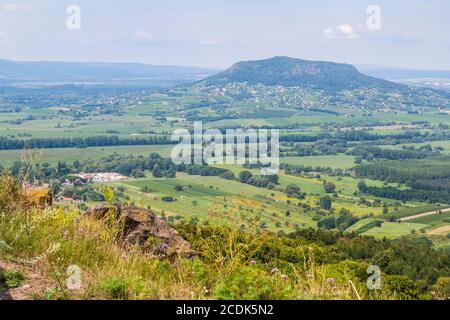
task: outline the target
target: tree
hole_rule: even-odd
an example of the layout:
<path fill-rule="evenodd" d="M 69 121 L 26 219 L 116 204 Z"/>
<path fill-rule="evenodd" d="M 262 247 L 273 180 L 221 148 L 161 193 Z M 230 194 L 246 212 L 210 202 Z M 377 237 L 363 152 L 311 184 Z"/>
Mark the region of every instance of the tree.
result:
<path fill-rule="evenodd" d="M 366 188 L 367 187 L 365 182 L 366 181 L 362 180 L 358 182 L 357 187 L 360 192 L 364 192 L 364 191 Z"/>
<path fill-rule="evenodd" d="M 300 195 L 301 190 L 299 186 L 295 184 L 291 184 L 287 186 L 285 192 L 286 193 L 288 197 L 298 197 L 299 193 Z"/>
<path fill-rule="evenodd" d="M 328 182 L 324 184 L 324 189 L 326 193 L 334 193 L 336 189 L 336 185 L 330 182 Z"/>
<path fill-rule="evenodd" d="M 249 179 L 253 176 L 251 172 L 247 170 L 240 172 L 239 175 L 239 181 L 243 183 L 247 183 Z"/>
<path fill-rule="evenodd" d="M 265 177 L 270 181 L 270 182 L 274 184 L 278 184 L 279 182 L 279 176 L 275 174 L 276 175 L 270 175 Z"/>
<path fill-rule="evenodd" d="M 227 170 L 220 176 L 223 178 L 229 180 L 233 180 L 235 179 L 235 175 L 231 170 Z"/>
<path fill-rule="evenodd" d="M 165 172 L 164 175 L 167 178 L 175 178 L 176 176 L 176 172 L 174 168 L 171 168 Z"/>
<path fill-rule="evenodd" d="M 332 206 L 332 199 L 328 196 L 323 196 L 325 197 L 321 197 L 319 201 L 319 205 L 322 209 L 326 210 L 330 210 Z"/>
<path fill-rule="evenodd" d="M 318 226 L 319 228 L 332 229 L 336 228 L 336 218 L 333 216 L 324 219 L 318 222 Z"/>
<path fill-rule="evenodd" d="M 402 275 L 386 275 L 383 282 L 387 291 L 395 294 L 399 299 L 410 300 L 414 300 L 418 299 L 419 294 L 418 289 L 415 282 L 407 277 Z"/>
<path fill-rule="evenodd" d="M 160 169 L 159 165 L 155 165 L 152 171 L 152 175 L 156 178 L 161 178 L 163 176 L 162 173 L 161 169 Z"/>
<path fill-rule="evenodd" d="M 165 196 L 161 198 L 162 201 L 167 202 L 173 202 L 177 200 L 173 197 L 171 196 L 170 196 Z"/>
<path fill-rule="evenodd" d="M 11 174 L 16 177 L 19 176 L 20 173 L 22 169 L 22 163 L 19 161 L 15 161 L 12 166 L 11 169 Z"/>
<path fill-rule="evenodd" d="M 160 159 L 161 159 L 161 156 L 157 153 L 151 153 L 149 156 L 149 158 L 153 160 Z"/>
<path fill-rule="evenodd" d="M 121 163 L 117 168 L 117 171 L 121 174 L 127 176 L 129 176 L 133 170 L 133 166 L 128 162 L 123 162 L 125 163 Z"/>
<path fill-rule="evenodd" d="M 141 170 L 139 169 L 135 169 L 131 172 L 131 176 L 135 178 L 141 178 L 145 177 L 145 173 Z"/>
<path fill-rule="evenodd" d="M 270 182 L 269 183 L 267 186 L 267 189 L 271 190 L 275 189 L 276 185 L 274 183 Z"/>

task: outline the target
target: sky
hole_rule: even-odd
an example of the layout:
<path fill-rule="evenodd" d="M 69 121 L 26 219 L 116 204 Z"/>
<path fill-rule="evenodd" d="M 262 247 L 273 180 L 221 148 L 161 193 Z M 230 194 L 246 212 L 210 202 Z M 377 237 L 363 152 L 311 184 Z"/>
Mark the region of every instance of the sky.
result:
<path fill-rule="evenodd" d="M 133 62 L 161 65 L 182 65 L 224 69 L 239 61 L 260 59 L 280 55 L 313 60 L 323 60 L 356 64 L 368 64 L 420 69 L 450 69 L 450 0 L 425 1 L 421 0 L 309 0 L 126 0 L 0 0 L 0 59 L 19 60 Z M 80 12 L 68 10 L 74 4 Z"/>

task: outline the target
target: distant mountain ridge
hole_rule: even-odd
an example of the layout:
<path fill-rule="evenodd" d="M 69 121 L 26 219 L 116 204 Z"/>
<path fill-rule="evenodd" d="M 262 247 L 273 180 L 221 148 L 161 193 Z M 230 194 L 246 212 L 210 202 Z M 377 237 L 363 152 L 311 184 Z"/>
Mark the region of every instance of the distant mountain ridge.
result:
<path fill-rule="evenodd" d="M 337 91 L 357 89 L 363 87 L 372 87 L 382 89 L 394 89 L 403 87 L 402 85 L 379 79 L 374 78 L 360 73 L 354 65 L 322 61 L 310 61 L 282 56 L 278 56 L 273 58 L 263 60 L 238 62 L 230 68 L 216 75 L 213 75 L 199 82 L 205 85 L 223 85 L 234 82 L 247 82 L 252 85 L 259 84 L 270 86 L 278 85 L 288 87 L 307 87 L 312 89 L 332 91 Z"/>
<path fill-rule="evenodd" d="M 195 81 L 215 73 L 217 71 L 195 67 L 173 66 L 161 66 L 136 63 L 112 63 L 90 62 L 52 62 L 46 61 L 24 62 L 5 60 L 0 60 L 0 80 L 18 80 L 41 81 L 85 81 L 108 80 L 152 79 L 171 79 L 178 80 L 183 79 Z"/>
<path fill-rule="evenodd" d="M 356 65 L 357 69 L 361 72 L 368 75 L 379 78 L 384 79 L 390 79 L 394 80 L 399 79 L 408 79 L 431 78 L 446 79 L 450 79 L 450 70 L 433 70 L 411 69 L 399 68 L 383 66 L 373 65 Z"/>
<path fill-rule="evenodd" d="M 363 74 L 354 65 L 322 61 L 311 61 L 281 56 L 263 60 L 238 62 L 228 69 L 215 75 L 210 76 L 193 84 L 188 84 L 185 88 L 205 97 L 205 99 L 213 99 L 220 102 L 225 97 L 224 107 L 231 106 L 235 103 L 244 103 L 248 106 L 253 104 L 258 111 L 265 107 L 287 109 L 327 110 L 327 112 L 350 112 L 350 110 L 362 110 L 366 112 L 381 111 L 421 112 L 426 108 L 450 108 L 450 92 L 436 88 L 420 86 L 408 83 L 399 83 L 373 77 Z"/>

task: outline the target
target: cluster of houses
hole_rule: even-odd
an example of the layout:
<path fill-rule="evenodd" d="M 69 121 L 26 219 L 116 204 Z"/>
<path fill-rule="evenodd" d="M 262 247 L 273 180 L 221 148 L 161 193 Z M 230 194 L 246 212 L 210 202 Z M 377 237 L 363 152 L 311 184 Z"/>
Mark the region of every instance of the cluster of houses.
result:
<path fill-rule="evenodd" d="M 74 174 L 73 176 L 81 178 L 89 182 L 97 183 L 108 182 L 112 182 L 119 181 L 127 179 L 127 177 L 117 173 L 110 172 L 107 172 L 103 173 L 84 173 Z"/>

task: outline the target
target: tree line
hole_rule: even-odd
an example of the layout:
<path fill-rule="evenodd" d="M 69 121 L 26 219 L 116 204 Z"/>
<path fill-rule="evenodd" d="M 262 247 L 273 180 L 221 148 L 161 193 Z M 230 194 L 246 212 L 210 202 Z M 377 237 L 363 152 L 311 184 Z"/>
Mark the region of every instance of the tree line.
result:
<path fill-rule="evenodd" d="M 66 138 L 62 137 L 54 138 L 41 138 L 21 139 L 2 137 L 0 137 L 0 150 L 5 150 L 24 149 L 25 147 L 32 148 L 75 148 L 94 147 L 115 146 L 138 145 L 154 145 L 173 144 L 169 136 L 156 135 L 143 138 L 124 138 L 116 136 L 103 136 L 81 137 Z"/>

